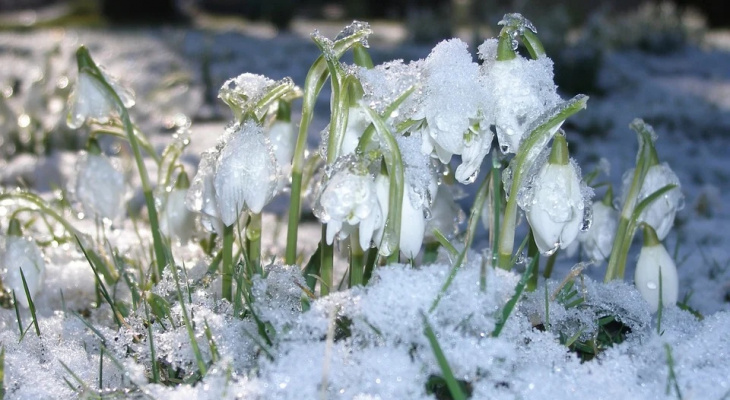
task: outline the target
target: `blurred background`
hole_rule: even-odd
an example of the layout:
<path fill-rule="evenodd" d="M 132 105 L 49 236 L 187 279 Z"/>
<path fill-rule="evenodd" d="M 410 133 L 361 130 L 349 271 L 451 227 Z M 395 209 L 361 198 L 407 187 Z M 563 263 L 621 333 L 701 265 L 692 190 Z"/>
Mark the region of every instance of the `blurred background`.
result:
<path fill-rule="evenodd" d="M 703 52 L 707 49 L 730 51 L 729 13 L 720 12 L 726 1 L 717 0 L 668 2 L 625 0 L 355 0 L 340 2 L 319 0 L 0 0 L 0 155 L 9 158 L 24 153 L 44 154 L 53 149 L 74 149 L 84 145 L 83 140 L 65 125 L 66 101 L 76 75 L 73 52 L 84 43 L 99 62 L 136 92 L 138 105 L 132 109 L 136 123 L 149 134 L 174 132 L 195 122 L 224 123 L 229 113 L 216 96 L 224 81 L 247 71 L 277 79 L 289 76 L 302 85 L 308 68 L 319 52 L 309 37 L 315 29 L 331 39 L 354 18 L 372 24 L 371 54 L 376 64 L 396 58 L 408 61 L 426 57 L 436 42 L 456 36 L 467 42 L 473 52 L 484 39 L 498 35 L 498 23 L 506 12 L 520 12 L 533 22 L 554 66 L 555 80 L 564 97 L 580 93 L 591 95 L 594 109 L 571 127 L 586 136 L 605 136 L 616 126 L 626 127 L 611 111 L 601 114 L 600 101 L 627 88 L 650 97 L 626 96 L 653 106 L 645 118 L 658 126 L 706 134 L 730 127 L 730 101 L 716 81 L 729 73 L 717 59 L 721 54 Z M 711 97 L 699 112 L 697 102 L 677 91 L 676 74 L 692 74 L 701 85 L 691 82 L 693 96 Z M 690 56 L 696 61 L 690 66 L 685 60 L 667 64 L 667 57 Z M 326 117 L 328 95 L 325 89 L 319 108 Z M 314 121 L 313 130 L 324 127 L 326 118 Z M 677 93 L 667 97 L 665 85 Z"/>
<path fill-rule="evenodd" d="M 72 0 L 0 0 L 1 28 L 8 29 L 35 26 L 60 25 L 157 24 L 195 24 L 202 15 L 233 18 L 270 23 L 279 30 L 287 30 L 300 19 L 333 20 L 344 20 L 356 18 L 368 20 L 378 19 L 404 22 L 409 27 L 411 39 L 419 40 L 426 39 L 430 36 L 452 36 L 455 31 L 469 24 L 487 23 L 491 25 L 507 11 L 519 10 L 524 14 L 549 18 L 562 13 L 562 23 L 571 26 L 581 26 L 594 17 L 596 13 L 614 15 L 628 12 L 644 7 L 647 3 L 660 4 L 655 1 L 617 0 L 545 0 L 541 1 L 517 0 L 394 0 L 387 1 L 355 0 L 340 2 L 327 0 Z M 725 0 L 677 0 L 672 3 L 681 13 L 690 8 L 703 16 L 709 27 L 727 26 L 730 19 L 730 14 L 724 12 Z"/>

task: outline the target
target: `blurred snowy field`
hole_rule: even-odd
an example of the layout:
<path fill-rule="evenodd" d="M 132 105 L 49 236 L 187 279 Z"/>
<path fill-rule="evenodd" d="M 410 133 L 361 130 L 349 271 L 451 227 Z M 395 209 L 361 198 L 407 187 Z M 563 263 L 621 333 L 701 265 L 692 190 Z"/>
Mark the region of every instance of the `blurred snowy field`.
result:
<path fill-rule="evenodd" d="M 487 338 L 497 321 L 493 314 L 510 296 L 519 275 L 499 272 L 490 273 L 487 297 L 477 291 L 479 256 L 474 253 L 438 312 L 429 317 L 458 379 L 471 383 L 472 398 L 679 398 L 670 378 L 667 348 L 671 351 L 676 382 L 684 398 L 720 399 L 730 397 L 730 207 L 730 53 L 716 47 L 687 46 L 667 54 L 652 54 L 634 49 L 605 53 L 596 83 L 600 94 L 591 93 L 588 106 L 565 126 L 572 153 L 586 173 L 600 166 L 611 168 L 598 181 L 610 180 L 618 191 L 621 174 L 635 164 L 637 140 L 628 123 L 638 116 L 653 125 L 659 137 L 656 145 L 660 160 L 668 162 L 680 178 L 686 202 L 665 245 L 678 263 L 681 299 L 706 317 L 701 321 L 673 306 L 665 312 L 660 335 L 637 292 L 628 284 L 599 285 L 606 264 L 587 268 L 584 293 L 596 309 L 629 310 L 633 332 L 625 342 L 605 352 L 598 360 L 582 363 L 559 343 L 554 334 L 533 329 L 530 319 L 546 310 L 540 289 L 517 308 L 499 339 Z M 448 272 L 444 263 L 413 270 L 394 266 L 382 270 L 373 284 L 318 301 L 309 312 L 300 315 L 296 271 L 286 267 L 275 267 L 270 278 L 257 284 L 263 299 L 258 312 L 279 331 L 272 349 L 273 359 L 266 358 L 248 332 L 255 333 L 255 324 L 233 318 L 212 292 L 196 291 L 191 302 L 198 325 L 207 321 L 214 333 L 221 356 L 199 385 L 170 388 L 148 383 L 141 366 L 150 356 L 141 314 L 117 331 L 106 308 L 85 310 L 95 299 L 93 276 L 82 255 L 63 246 L 47 249 L 48 268 L 44 289 L 37 298 L 42 336 L 29 333 L 20 343 L 14 310 L 0 309 L 0 342 L 5 348 L 5 385 L 8 398 L 55 398 L 76 396 L 63 381 L 70 376 L 59 360 L 88 383 L 96 385 L 99 371 L 99 336 L 61 309 L 91 312 L 89 319 L 105 339 L 104 346 L 125 365 L 123 369 L 104 358 L 104 388 L 120 388 L 139 398 L 318 398 L 429 398 L 423 389 L 429 377 L 440 373 L 423 331 L 419 310 L 426 309 Z M 289 76 L 301 85 L 318 52 L 313 43 L 296 34 L 274 36 L 269 32 L 215 32 L 195 30 L 157 29 L 137 31 L 58 30 L 0 34 L 0 84 L 16 117 L 32 112 L 33 83 L 46 73 L 45 90 L 62 95 L 76 74 L 72 55 L 78 45 L 86 43 L 96 60 L 138 93 L 133 116 L 159 151 L 165 147 L 175 125 L 191 119 L 191 143 L 183 157 L 192 177 L 202 151 L 214 145 L 228 120 L 227 111 L 215 97 L 224 80 L 248 71 L 277 79 Z M 4 147 L 0 161 L 0 181 L 5 189 L 25 185 L 50 196 L 53 188 L 64 187 L 74 170 L 75 151 L 50 149 L 45 155 L 13 154 Z M 190 369 L 194 363 L 184 327 L 171 325 L 159 331 L 159 352 L 173 368 Z M 375 38 L 370 42 L 375 63 L 400 58 L 411 60 L 428 56 L 429 47 L 398 44 Z M 140 252 L 131 222 L 123 221 L 108 237 L 121 254 Z M 203 275 L 207 263 L 191 246 L 179 249 L 192 280 Z M 310 134 L 311 147 L 327 122 L 328 92 L 324 89 Z M 329 340 L 332 314 L 352 320 L 350 338 Z M 49 106 L 42 123 L 49 127 L 63 127 L 63 103 Z M 275 225 L 287 202 L 283 198 L 268 207 L 270 225 Z M 575 317 L 551 303 L 550 318 L 555 325 Z M 553 276 L 559 283 L 576 260 L 562 257 Z M 313 251 L 318 239 L 319 228 L 310 226 L 301 245 Z M 281 255 L 282 238 L 269 237 L 268 251 Z M 172 293 L 170 277 L 157 290 L 162 296 Z M 474 249 L 486 246 L 486 236 L 481 229 Z M 132 208 L 142 206 L 141 192 L 132 195 Z M 1 207 L 3 236 L 8 219 Z M 82 220 L 81 225 L 93 232 L 93 224 Z M 50 70 L 43 66 L 49 56 L 53 62 Z M 629 257 L 635 260 L 639 242 Z M 630 261 L 626 276 L 634 276 Z M 213 352 L 203 345 L 206 358 Z"/>

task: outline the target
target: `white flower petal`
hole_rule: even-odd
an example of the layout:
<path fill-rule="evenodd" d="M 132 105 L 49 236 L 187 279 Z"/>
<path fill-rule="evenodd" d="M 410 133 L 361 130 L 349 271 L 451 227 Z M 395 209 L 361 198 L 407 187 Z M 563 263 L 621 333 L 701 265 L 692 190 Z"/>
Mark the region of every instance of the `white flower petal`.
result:
<path fill-rule="evenodd" d="M 540 170 L 536 179 L 532 204 L 526 212 L 527 219 L 531 226 L 536 243 L 541 253 L 548 254 L 553 252 L 559 247 L 565 248 L 575 240 L 582 224 L 584 208 L 580 182 L 573 164 L 559 165 L 546 163 Z"/>
<path fill-rule="evenodd" d="M 237 217 L 247 211 L 255 213 L 260 213 L 265 204 L 273 198 L 277 185 L 277 178 L 276 163 L 269 144 L 263 134 L 262 128 L 253 122 L 246 122 L 238 132 L 232 134 L 230 138 L 224 145 L 217 160 L 214 181 L 215 192 L 218 203 L 221 219 L 226 226 L 230 226 L 236 221 Z"/>
<path fill-rule="evenodd" d="M 637 264 L 635 275 L 635 284 L 644 299 L 648 302 L 652 312 L 656 312 L 659 308 L 660 270 L 661 276 L 662 302 L 664 306 L 674 305 L 678 301 L 679 282 L 675 263 L 662 244 L 652 246 L 646 246 L 642 247 Z"/>

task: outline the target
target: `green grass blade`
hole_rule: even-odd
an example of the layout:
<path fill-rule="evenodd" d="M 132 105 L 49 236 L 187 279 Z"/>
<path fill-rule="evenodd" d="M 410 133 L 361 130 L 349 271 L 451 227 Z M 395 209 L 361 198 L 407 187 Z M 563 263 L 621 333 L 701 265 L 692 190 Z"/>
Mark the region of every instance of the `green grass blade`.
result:
<path fill-rule="evenodd" d="M 110 306 L 116 323 L 121 328 L 122 324 L 119 313 L 111 297 L 99 275 L 98 269 L 96 267 L 94 263 L 85 249 L 78 236 L 76 236 L 77 243 L 85 256 L 91 267 L 95 277 L 97 283 L 100 289 L 101 293 L 105 300 Z"/>
<path fill-rule="evenodd" d="M 456 379 L 444 354 L 438 342 L 436 335 L 425 314 L 421 314 L 423 320 L 424 328 L 424 332 L 432 348 L 435 357 L 440 367 L 450 393 L 453 400 L 464 400 L 467 398 L 461 387 Z"/>
<path fill-rule="evenodd" d="M 32 322 L 36 332 L 37 336 L 41 336 L 41 334 L 37 319 L 35 306 L 30 294 L 29 288 L 28 288 L 26 279 L 22 268 L 20 268 L 20 272 L 24 290 L 28 303 L 29 308 L 32 318 Z"/>
<path fill-rule="evenodd" d="M 6 393 L 6 391 L 4 383 L 4 379 L 5 357 L 5 348 L 3 345 L 0 349 L 0 400 L 3 400 Z"/>
<path fill-rule="evenodd" d="M 520 298 L 532 274 L 536 273 L 537 262 L 537 258 L 533 258 L 530 263 L 527 269 L 523 274 L 515 289 L 515 293 L 505 305 L 502 310 L 501 315 L 496 324 L 494 330 L 491 335 L 493 337 L 498 337 L 512 312 L 517 302 Z"/>

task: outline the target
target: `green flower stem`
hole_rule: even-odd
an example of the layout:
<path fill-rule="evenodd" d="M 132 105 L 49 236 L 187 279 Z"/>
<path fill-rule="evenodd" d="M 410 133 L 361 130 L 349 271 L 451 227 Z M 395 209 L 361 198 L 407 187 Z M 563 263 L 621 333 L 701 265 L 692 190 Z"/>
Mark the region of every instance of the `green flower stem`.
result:
<path fill-rule="evenodd" d="M 285 260 L 286 264 L 292 265 L 296 263 L 298 229 L 301 207 L 302 176 L 305 162 L 305 155 L 309 125 L 311 124 L 315 104 L 318 96 L 328 76 L 328 68 L 324 56 L 319 56 L 310 69 L 305 80 L 301 120 L 292 163 L 292 177 L 291 196 L 288 220 Z M 361 30 L 334 43 L 331 50 L 333 57 L 338 58 L 350 48 L 370 34 L 370 30 Z"/>
<path fill-rule="evenodd" d="M 661 244 L 661 242 L 658 237 L 655 230 L 649 225 L 645 223 L 642 223 L 641 226 L 643 234 L 643 247 L 650 247 L 657 246 Z"/>
<path fill-rule="evenodd" d="M 478 191 L 473 205 L 469 217 L 466 234 L 464 242 L 464 248 L 459 254 L 451 269 L 446 281 L 429 308 L 429 312 L 433 312 L 436 308 L 450 286 L 458 271 L 466 260 L 466 255 L 472 244 L 480 218 L 480 214 L 489 193 L 489 183 L 491 180 L 488 175 L 482 183 Z M 486 271 L 484 271 L 483 282 L 479 284 L 486 286 Z"/>
<path fill-rule="evenodd" d="M 533 292 L 537 288 L 538 282 L 538 274 L 540 254 L 536 243 L 534 239 L 534 236 L 531 231 L 530 235 L 532 239 L 528 243 L 528 250 L 527 254 L 529 259 L 534 260 L 535 264 L 535 270 L 531 273 L 530 277 L 527 282 L 526 290 L 529 292 Z"/>
<path fill-rule="evenodd" d="M 386 123 L 375 111 L 368 107 L 363 107 L 380 137 L 383 147 L 383 154 L 388 172 L 390 182 L 389 191 L 389 210 L 379 251 L 381 255 L 386 256 L 398 255 L 401 226 L 401 211 L 404 193 L 404 168 L 399 148 L 396 141 Z"/>
<path fill-rule="evenodd" d="M 491 174 L 492 186 L 490 194 L 492 201 L 492 208 L 490 230 L 489 238 L 492 251 L 491 258 L 491 267 L 497 266 L 497 258 L 499 241 L 501 212 L 502 194 L 501 190 L 502 186 L 501 171 L 502 165 L 496 149 L 492 152 L 492 165 Z M 484 278 L 484 283 L 479 286 L 486 290 L 486 271 L 482 271 Z"/>
<path fill-rule="evenodd" d="M 543 277 L 548 280 L 551 276 L 555 263 L 557 256 L 559 253 L 559 251 L 556 251 L 548 257 L 545 267 L 543 271 Z"/>
<path fill-rule="evenodd" d="M 232 302 L 232 291 L 233 269 L 233 253 L 234 231 L 233 225 L 224 227 L 222 255 L 222 298 Z"/>
<path fill-rule="evenodd" d="M 514 59 L 517 55 L 512 45 L 512 39 L 511 32 L 505 26 L 500 32 L 498 39 L 497 57 L 497 61 L 508 61 Z"/>
<path fill-rule="evenodd" d="M 28 208 L 28 211 L 35 211 L 52 218 L 61 224 L 67 232 L 79 239 L 86 236 L 84 233 L 78 230 L 52 208 L 41 198 L 33 193 L 20 191 L 5 193 L 0 193 L 0 204 L 7 200 L 16 200 L 25 201 L 31 203 L 32 207 Z M 120 278 L 118 272 L 112 263 L 105 262 L 103 258 L 94 251 L 88 251 L 89 258 L 101 269 L 100 271 L 109 284 L 115 282 Z"/>
<path fill-rule="evenodd" d="M 253 271 L 262 275 L 261 260 L 261 244 L 262 218 L 260 213 L 256 214 L 252 213 L 246 228 L 246 243 L 248 251 L 249 262 Z"/>
<path fill-rule="evenodd" d="M 326 225 L 322 225 L 322 229 L 320 247 L 321 245 L 320 262 L 320 296 L 324 297 L 330 293 L 334 288 L 333 267 L 334 250 L 333 245 L 326 243 Z"/>
<path fill-rule="evenodd" d="M 362 45 L 362 43 L 358 42 L 353 47 L 353 51 L 354 61 L 355 65 L 369 69 L 373 69 L 374 65 L 367 48 Z"/>
<path fill-rule="evenodd" d="M 637 119 L 630 124 L 630 128 L 636 132 L 639 144 L 636 168 L 621 212 L 617 230 L 604 279 L 607 282 L 614 279 L 623 279 L 629 248 L 634 236 L 636 228 L 635 220 L 632 224 L 631 219 L 636 207 L 640 190 L 650 166 L 658 162 L 653 143 L 654 141 L 652 129 L 641 120 Z"/>
<path fill-rule="evenodd" d="M 108 94 L 113 100 L 116 105 L 122 121 L 123 128 L 126 134 L 132 149 L 139 174 L 141 182 L 153 238 L 153 246 L 155 257 L 156 267 L 153 271 L 153 277 L 155 281 L 159 281 L 163 271 L 168 262 L 160 229 L 157 212 L 148 175 L 140 149 L 140 145 L 128 112 L 118 95 L 106 81 L 84 46 L 81 46 L 77 51 L 77 60 L 79 69 L 79 73 L 86 71 L 104 87 Z"/>
<path fill-rule="evenodd" d="M 350 264 L 349 287 L 354 287 L 363 284 L 363 279 L 365 258 L 365 254 L 359 243 L 359 233 L 356 229 L 350 236 Z"/>
<path fill-rule="evenodd" d="M 500 268 L 507 269 L 511 268 L 512 251 L 514 247 L 514 243 L 517 214 L 517 193 L 524 183 L 525 175 L 541 151 L 566 119 L 585 107 L 588 97 L 584 95 L 578 95 L 570 100 L 548 111 L 538 120 L 538 124 L 523 141 L 517 154 L 513 160 L 512 181 L 505 209 L 502 228 L 499 239 L 498 264 Z"/>

